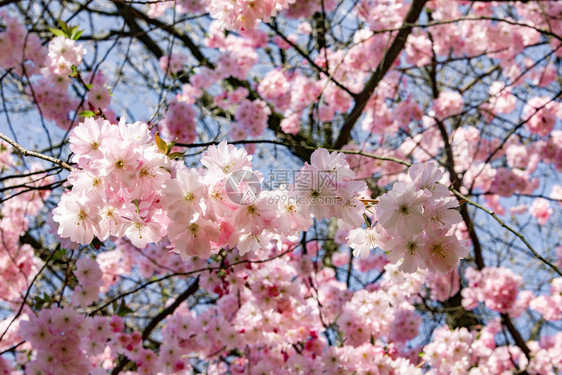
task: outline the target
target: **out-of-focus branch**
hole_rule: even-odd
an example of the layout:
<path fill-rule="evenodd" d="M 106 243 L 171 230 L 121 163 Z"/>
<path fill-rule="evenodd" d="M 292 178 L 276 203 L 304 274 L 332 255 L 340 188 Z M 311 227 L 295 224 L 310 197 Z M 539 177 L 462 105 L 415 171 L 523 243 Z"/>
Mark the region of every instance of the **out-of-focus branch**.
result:
<path fill-rule="evenodd" d="M 287 38 L 284 34 L 280 32 L 275 24 L 271 23 L 267 23 L 267 26 L 271 29 L 287 43 L 297 52 L 304 58 L 320 73 L 324 75 L 337 86 L 344 91 L 354 98 L 358 95 L 352 92 L 345 86 L 334 78 L 332 74 L 316 64 L 316 62 L 304 51 L 297 45 Z"/>
<path fill-rule="evenodd" d="M 5 135 L 0 132 L 0 138 L 12 146 L 16 151 L 24 156 L 30 156 L 42 159 L 48 161 L 61 167 L 69 171 L 72 171 L 72 167 L 64 161 L 33 151 L 28 150 L 23 147 Z"/>
<path fill-rule="evenodd" d="M 530 350 L 526 343 L 523 339 L 518 331 L 507 314 L 501 314 L 502 323 L 505 325 L 508 330 L 515 341 L 516 345 L 520 348 L 528 359 L 530 359 Z"/>
<path fill-rule="evenodd" d="M 119 0 L 112 0 L 115 5 L 123 15 L 129 26 L 131 26 L 130 21 L 138 18 L 149 24 L 165 31 L 179 39 L 189 49 L 191 53 L 199 62 L 211 67 L 212 66 L 205 57 L 199 48 L 188 35 L 180 32 L 172 26 L 165 23 L 154 18 L 149 17 L 140 11 L 130 6 L 130 2 Z M 136 28 L 140 29 L 137 24 Z"/>
<path fill-rule="evenodd" d="M 19 0 L 3 0 L 1 1 L 0 2 L 0 7 L 1 7 L 14 3 L 21 1 Z"/>
<path fill-rule="evenodd" d="M 162 50 L 154 40 L 148 36 L 146 32 L 140 27 L 136 21 L 136 17 L 132 14 L 131 7 L 123 4 L 121 1 L 113 1 L 117 9 L 118 9 L 130 30 L 136 37 L 140 41 L 154 54 L 158 58 L 162 57 L 165 54 Z"/>
<path fill-rule="evenodd" d="M 355 98 L 355 104 L 341 129 L 333 148 L 338 149 L 342 148 L 348 141 L 352 130 L 355 124 L 363 112 L 369 99 L 392 65 L 398 56 L 402 51 L 405 45 L 407 39 L 412 30 L 413 26 L 419 17 L 427 1 L 428 0 L 413 0 L 412 5 L 404 21 L 405 27 L 400 30 L 385 55 L 381 60 L 375 72 L 371 75 L 364 88 Z"/>
<path fill-rule="evenodd" d="M 195 279 L 184 292 L 177 297 L 175 301 L 165 308 L 150 321 L 143 331 L 141 336 L 143 340 L 146 340 L 161 321 L 165 319 L 169 315 L 173 314 L 174 311 L 179 307 L 181 303 L 194 294 L 199 288 L 199 278 L 195 278 Z M 118 363 L 111 373 L 113 375 L 119 374 L 122 369 L 131 361 L 123 357 Z"/>
<path fill-rule="evenodd" d="M 206 66 L 213 68 L 213 66 L 200 52 L 195 44 L 193 44 L 195 49 L 189 47 L 189 41 L 193 43 L 187 35 L 173 33 L 174 29 L 159 21 L 150 18 L 141 12 L 127 5 L 121 0 L 113 0 L 113 2 L 124 18 L 131 31 L 135 34 L 137 39 L 156 57 L 159 58 L 163 56 L 163 51 L 151 37 L 141 28 L 136 19 L 138 18 L 150 24 L 158 27 L 170 33 L 184 42 L 199 61 Z M 277 112 L 273 112 L 268 119 L 268 128 L 274 131 L 277 137 L 290 147 L 293 154 L 306 161 L 313 152 L 300 146 L 312 145 L 308 139 L 299 133 L 295 135 L 289 134 L 282 131 L 280 126 L 283 116 Z M 253 100 L 260 97 L 247 82 L 241 81 L 235 78 L 231 77 L 227 81 L 235 87 L 246 87 L 250 92 L 250 98 Z M 187 76 L 181 76 L 180 81 L 188 84 L 189 80 Z"/>
<path fill-rule="evenodd" d="M 197 277 L 183 293 L 171 304 L 164 309 L 152 319 L 143 331 L 142 335 L 142 339 L 145 340 L 148 338 L 157 325 L 169 315 L 173 313 L 181 303 L 194 294 L 198 290 L 199 286 L 199 278 Z"/>

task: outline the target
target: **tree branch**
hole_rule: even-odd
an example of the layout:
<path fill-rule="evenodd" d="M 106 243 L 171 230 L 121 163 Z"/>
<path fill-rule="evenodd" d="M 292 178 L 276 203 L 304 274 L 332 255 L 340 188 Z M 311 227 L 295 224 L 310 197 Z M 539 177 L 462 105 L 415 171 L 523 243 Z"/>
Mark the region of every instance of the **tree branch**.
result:
<path fill-rule="evenodd" d="M 212 67 L 197 45 L 192 40 L 188 35 L 180 32 L 171 25 L 168 25 L 156 19 L 148 17 L 148 16 L 127 4 L 131 3 L 129 2 L 121 0 L 112 0 L 115 5 L 120 11 L 128 24 L 136 18 L 138 18 L 149 24 L 165 31 L 182 41 L 186 47 L 190 50 L 191 54 L 201 63 L 207 66 Z M 136 22 L 132 23 L 128 26 L 132 26 L 136 28 L 140 28 Z"/>
<path fill-rule="evenodd" d="M 475 202 L 455 189 L 450 190 L 459 198 L 465 201 L 469 204 L 485 212 L 494 218 L 501 226 L 509 231 L 519 238 L 526 246 L 530 250 L 533 255 L 547 265 L 552 269 L 559 275 L 562 276 L 562 271 L 555 265 L 540 255 L 531 245 L 522 234 L 518 232 L 509 226 L 502 220 L 492 211 Z"/>
<path fill-rule="evenodd" d="M 364 88 L 355 98 L 355 105 L 347 118 L 333 147 L 340 150 L 344 145 L 348 143 L 351 132 L 355 124 L 361 115 L 369 99 L 380 82 L 384 77 L 404 47 L 407 39 L 413 27 L 424 7 L 427 0 L 413 0 L 412 5 L 403 23 L 404 27 L 400 29 L 396 37 L 375 71 L 368 80 Z"/>
<path fill-rule="evenodd" d="M 332 74 L 316 64 L 316 62 L 305 52 L 297 45 L 287 38 L 284 34 L 279 31 L 275 24 L 267 23 L 266 25 L 271 29 L 287 43 L 297 52 L 304 58 L 320 73 L 324 75 L 338 87 L 348 93 L 351 97 L 356 98 L 357 94 L 351 91 L 345 86 L 334 78 Z"/>
<path fill-rule="evenodd" d="M 42 159 L 48 161 L 61 167 L 71 172 L 73 168 L 70 165 L 63 161 L 37 152 L 28 150 L 24 148 L 13 140 L 0 132 L 0 138 L 9 144 L 20 154 L 24 156 L 30 156 Z"/>
<path fill-rule="evenodd" d="M 505 325 L 508 330 L 515 341 L 516 345 L 522 350 L 525 355 L 527 359 L 530 359 L 530 350 L 526 343 L 521 336 L 513 324 L 508 314 L 501 314 L 502 323 Z"/>
<path fill-rule="evenodd" d="M 2 0 L 4 1 L 0 1 L 0 7 L 3 7 L 10 4 L 19 2 L 20 1 L 22 0 Z"/>
<path fill-rule="evenodd" d="M 199 287 L 199 278 L 197 277 L 189 286 L 184 292 L 177 297 L 175 301 L 164 309 L 152 319 L 143 331 L 141 336 L 143 341 L 149 338 L 150 335 L 160 322 L 173 313 L 180 305 L 183 302 L 197 291 Z M 131 361 L 124 356 L 118 363 L 111 373 L 113 375 L 119 374 L 122 369 Z"/>

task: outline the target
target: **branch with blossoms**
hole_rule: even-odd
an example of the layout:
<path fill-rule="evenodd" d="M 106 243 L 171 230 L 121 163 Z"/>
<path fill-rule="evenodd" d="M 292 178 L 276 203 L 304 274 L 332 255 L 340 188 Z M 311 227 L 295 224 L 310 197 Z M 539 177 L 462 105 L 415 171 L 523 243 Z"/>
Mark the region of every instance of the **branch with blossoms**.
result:
<path fill-rule="evenodd" d="M 355 98 L 355 105 L 351 111 L 340 131 L 337 139 L 334 144 L 334 148 L 338 149 L 343 147 L 349 140 L 350 133 L 359 117 L 363 112 L 367 103 L 377 86 L 382 80 L 404 47 L 409 34 L 410 34 L 416 21 L 419 17 L 427 1 L 423 0 L 414 0 L 409 11 L 404 20 L 405 27 L 399 30 L 388 50 L 382 58 L 380 63 L 365 85 L 363 89 Z"/>
<path fill-rule="evenodd" d="M 185 291 L 178 296 L 173 302 L 154 317 L 144 329 L 141 335 L 141 340 L 146 340 L 161 321 L 165 319 L 168 316 L 174 313 L 174 312 L 179 306 L 183 302 L 193 295 L 197 291 L 199 287 L 199 279 L 195 278 L 194 280 Z M 120 373 L 128 364 L 130 360 L 124 358 L 118 362 L 118 363 L 111 373 L 112 375 L 116 375 Z"/>

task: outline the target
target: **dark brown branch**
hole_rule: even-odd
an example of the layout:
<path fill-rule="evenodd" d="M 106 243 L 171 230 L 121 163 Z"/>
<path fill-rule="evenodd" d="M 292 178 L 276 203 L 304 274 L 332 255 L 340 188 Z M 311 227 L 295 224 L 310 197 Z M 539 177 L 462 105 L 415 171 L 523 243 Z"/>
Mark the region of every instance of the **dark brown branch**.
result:
<path fill-rule="evenodd" d="M 515 341 L 516 345 L 520 348 L 528 359 L 530 359 L 530 350 L 526 343 L 523 339 L 518 331 L 507 314 L 501 314 L 501 318 L 504 325 L 508 330 Z"/>
<path fill-rule="evenodd" d="M 19 0 L 2 0 L 4 1 L 0 1 L 0 7 L 3 7 L 10 4 L 15 3 L 21 1 Z"/>
<path fill-rule="evenodd" d="M 188 48 L 193 56 L 201 63 L 210 67 L 213 66 L 207 60 L 199 48 L 188 35 L 180 32 L 171 25 L 168 25 L 156 19 L 148 17 L 147 15 L 128 5 L 126 5 L 128 2 L 121 0 L 113 0 L 113 2 L 123 15 L 127 22 L 134 21 L 135 18 L 141 19 L 148 24 L 154 26 L 167 32 L 182 41 L 184 45 Z M 136 27 L 139 27 L 137 23 Z M 129 21 L 127 21 L 128 17 Z"/>
<path fill-rule="evenodd" d="M 368 80 L 364 88 L 355 98 L 355 105 L 347 118 L 333 147 L 340 150 L 344 145 L 348 143 L 352 129 L 362 113 L 369 99 L 392 65 L 403 49 L 407 39 L 412 30 L 413 26 L 419 17 L 424 7 L 427 0 L 414 0 L 410 9 L 404 21 L 404 27 L 400 29 L 396 37 L 375 71 Z"/>
<path fill-rule="evenodd" d="M 139 25 L 136 19 L 138 17 L 146 22 L 159 27 L 166 31 L 170 32 L 171 28 L 159 21 L 151 19 L 142 13 L 124 4 L 122 0 L 113 0 L 113 2 L 124 18 L 131 31 L 136 37 L 155 57 L 159 58 L 163 56 L 163 51 L 157 44 Z M 307 146 L 312 146 L 309 142 L 307 138 L 300 134 L 294 135 L 288 134 L 282 131 L 280 124 L 283 118 L 281 114 L 274 112 L 269 116 L 268 123 L 268 128 L 274 131 L 277 137 L 290 148 L 293 154 L 304 160 L 308 160 L 312 151 L 302 147 Z M 253 100 L 259 98 L 259 96 L 248 83 L 231 77 L 227 81 L 235 87 L 246 87 L 250 92 L 250 98 Z M 202 54 L 198 55 L 194 54 L 201 62 L 210 67 L 214 67 Z M 190 82 L 187 76 L 181 76 L 180 80 L 184 83 Z M 173 34 L 186 43 L 188 37 L 184 35 L 183 39 L 179 35 Z M 194 50 L 190 48 L 193 54 Z"/>
<path fill-rule="evenodd" d="M 149 337 L 152 332 L 161 321 L 169 315 L 173 313 L 181 303 L 191 296 L 198 290 L 199 286 L 199 278 L 195 278 L 188 288 L 171 304 L 154 317 L 145 328 L 142 334 L 142 339 L 145 340 Z"/>
<path fill-rule="evenodd" d="M 130 6 L 125 5 L 120 1 L 113 1 L 116 7 L 120 12 L 127 25 L 129 28 L 130 32 L 134 34 L 138 40 L 142 42 L 145 46 L 147 48 L 158 58 L 162 57 L 164 53 L 157 43 L 148 36 L 144 30 L 140 27 L 136 21 L 136 18 L 132 11 Z"/>
<path fill-rule="evenodd" d="M 153 330 L 157 327 L 157 325 L 169 315 L 173 314 L 174 312 L 180 305 L 197 291 L 199 287 L 199 278 L 195 278 L 188 288 L 181 294 L 177 297 L 175 301 L 164 309 L 152 319 L 143 331 L 141 336 L 143 340 L 148 339 Z M 111 373 L 113 375 L 117 375 L 130 361 L 130 360 L 124 357 L 118 363 Z"/>
<path fill-rule="evenodd" d="M 462 298 L 460 288 L 459 292 L 444 301 L 443 305 L 448 308 L 454 308 L 453 312 L 447 313 L 447 324 L 454 328 L 461 327 L 471 328 L 479 323 L 478 319 L 471 313 L 462 306 Z M 455 189 L 460 190 L 462 182 L 458 177 L 455 168 L 455 163 L 452 148 L 449 140 L 449 136 L 444 122 L 439 119 L 435 119 L 444 145 L 444 149 L 446 156 L 446 166 L 450 176 L 451 183 Z M 475 260 L 478 270 L 484 269 L 484 263 L 482 253 L 482 248 L 471 217 L 470 216 L 466 205 L 460 205 L 460 213 L 462 218 L 466 225 L 472 244 L 475 256 Z M 434 42 L 431 33 L 427 33 L 432 45 L 432 64 L 428 67 L 432 96 L 434 100 L 438 98 L 439 94 L 436 65 L 437 60 L 433 45 Z M 431 22 L 431 13 L 427 17 Z M 458 285 L 462 288 L 462 284 Z"/>

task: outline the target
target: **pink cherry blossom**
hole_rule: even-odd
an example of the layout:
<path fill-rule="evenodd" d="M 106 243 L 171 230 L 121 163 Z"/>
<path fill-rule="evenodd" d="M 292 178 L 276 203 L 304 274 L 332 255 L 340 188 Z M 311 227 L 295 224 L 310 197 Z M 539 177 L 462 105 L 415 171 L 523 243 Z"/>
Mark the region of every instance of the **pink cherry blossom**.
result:
<path fill-rule="evenodd" d="M 545 225 L 548 221 L 553 212 L 553 211 L 549 204 L 548 200 L 542 198 L 538 198 L 533 201 L 533 203 L 529 209 L 530 214 L 537 219 L 538 225 Z"/>

